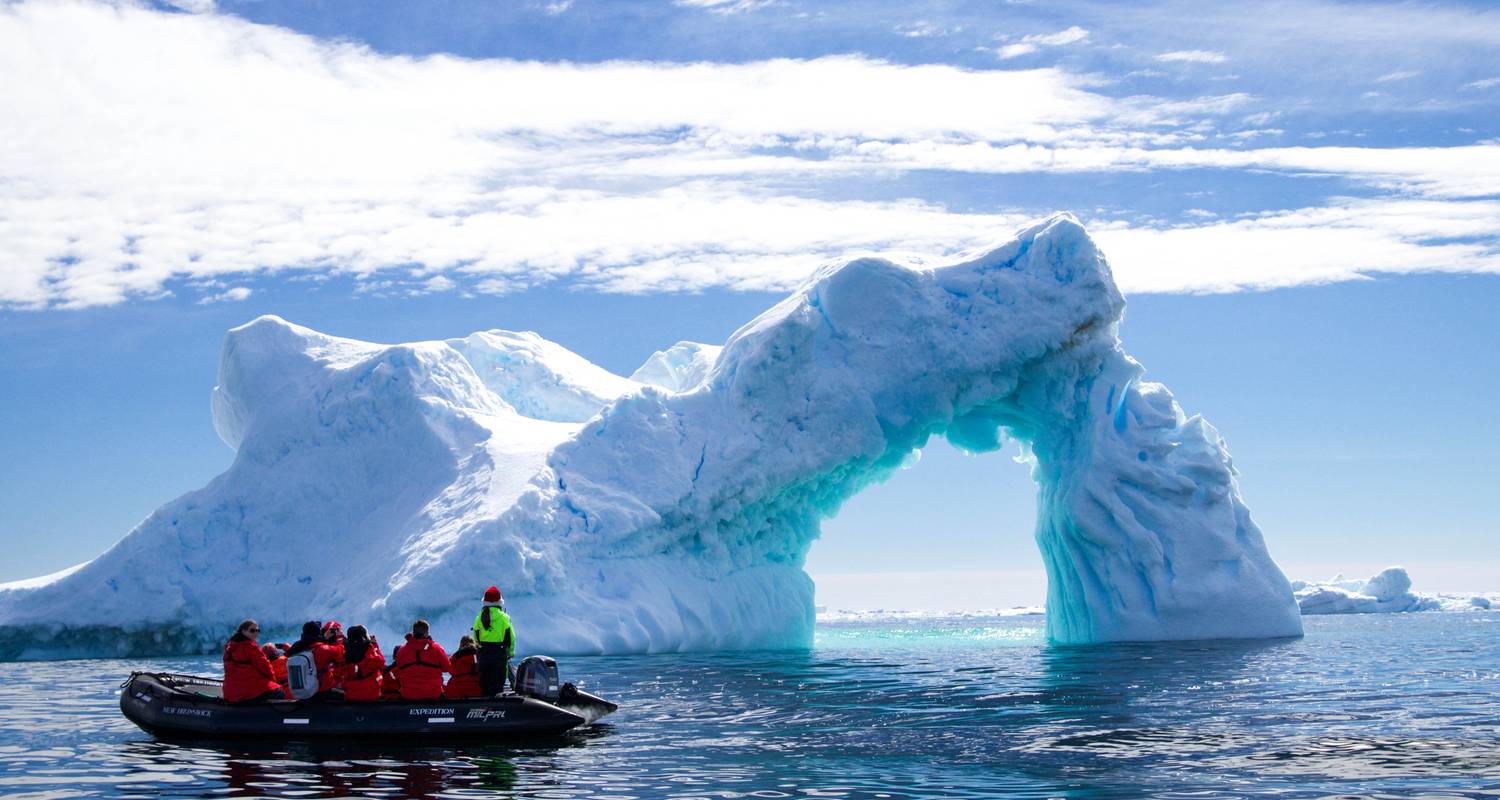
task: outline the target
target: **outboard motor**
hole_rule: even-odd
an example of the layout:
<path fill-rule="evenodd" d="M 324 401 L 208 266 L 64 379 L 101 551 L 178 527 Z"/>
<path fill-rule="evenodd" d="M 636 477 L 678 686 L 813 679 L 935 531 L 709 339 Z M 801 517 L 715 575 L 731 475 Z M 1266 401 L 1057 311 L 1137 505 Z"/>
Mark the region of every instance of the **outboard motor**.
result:
<path fill-rule="evenodd" d="M 514 683 L 517 693 L 552 702 L 558 701 L 561 689 L 555 659 L 546 656 L 534 655 L 524 659 L 517 668 Z"/>

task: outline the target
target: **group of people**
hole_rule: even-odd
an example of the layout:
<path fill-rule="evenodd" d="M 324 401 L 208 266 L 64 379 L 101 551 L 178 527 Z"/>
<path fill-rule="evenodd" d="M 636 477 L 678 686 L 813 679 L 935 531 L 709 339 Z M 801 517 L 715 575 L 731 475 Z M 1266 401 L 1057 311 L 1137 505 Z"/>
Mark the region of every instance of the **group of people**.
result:
<path fill-rule="evenodd" d="M 463 636 L 451 657 L 430 635 L 429 622 L 417 619 L 388 664 L 375 638 L 361 625 L 353 625 L 346 634 L 338 621 L 304 623 L 300 640 L 290 644 L 259 644 L 260 626 L 253 620 L 244 620 L 224 647 L 224 699 L 231 703 L 256 702 L 281 699 L 341 699 L 352 701 L 461 699 L 487 697 L 503 692 L 509 661 L 515 652 L 516 637 L 499 589 L 493 585 L 486 590 L 470 636 Z M 451 676 L 445 685 L 443 675 Z"/>

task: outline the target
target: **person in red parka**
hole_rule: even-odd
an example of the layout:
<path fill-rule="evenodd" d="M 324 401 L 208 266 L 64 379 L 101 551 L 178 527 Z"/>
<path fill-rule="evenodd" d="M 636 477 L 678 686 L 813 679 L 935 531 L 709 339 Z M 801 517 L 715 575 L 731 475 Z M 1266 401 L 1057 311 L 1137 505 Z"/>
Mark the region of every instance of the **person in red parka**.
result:
<path fill-rule="evenodd" d="M 344 657 L 338 668 L 345 699 L 354 702 L 369 702 L 381 700 L 382 695 L 382 674 L 385 664 L 377 643 L 371 639 L 363 626 L 356 625 L 351 627 L 344 645 Z"/>
<path fill-rule="evenodd" d="M 321 629 L 321 634 L 325 645 L 330 649 L 331 659 L 331 664 L 327 671 L 334 682 L 334 686 L 325 686 L 320 683 L 320 691 L 325 691 L 335 687 L 342 688 L 339 669 L 337 665 L 344 661 L 345 635 L 339 622 L 330 620 L 324 623 Z M 324 676 L 320 675 L 320 680 Z"/>
<path fill-rule="evenodd" d="M 260 631 L 258 624 L 253 620 L 244 620 L 226 644 L 223 654 L 224 670 L 223 696 L 227 703 L 253 702 L 286 698 L 274 679 L 270 664 L 256 640 Z"/>
<path fill-rule="evenodd" d="M 400 681 L 400 692 L 402 700 L 432 700 L 443 698 L 443 674 L 451 672 L 451 662 L 442 647 L 430 638 L 428 621 L 418 619 L 413 626 L 412 633 L 407 634 L 405 643 L 398 648 L 395 659 L 396 668 Z"/>
<path fill-rule="evenodd" d="M 281 648 L 274 644 L 268 643 L 261 646 L 262 651 L 265 655 L 271 668 L 273 679 L 288 697 L 292 696 L 287 685 L 287 670 L 286 659 Z"/>
<path fill-rule="evenodd" d="M 400 700 L 400 682 L 395 672 L 394 662 L 384 668 L 382 675 L 381 690 L 381 700 Z M 399 645 L 397 650 L 399 653 Z"/>
<path fill-rule="evenodd" d="M 460 647 L 451 656 L 451 676 L 443 695 L 448 699 L 457 699 L 476 698 L 482 696 L 477 661 L 478 650 L 472 637 L 464 635 L 460 641 Z"/>

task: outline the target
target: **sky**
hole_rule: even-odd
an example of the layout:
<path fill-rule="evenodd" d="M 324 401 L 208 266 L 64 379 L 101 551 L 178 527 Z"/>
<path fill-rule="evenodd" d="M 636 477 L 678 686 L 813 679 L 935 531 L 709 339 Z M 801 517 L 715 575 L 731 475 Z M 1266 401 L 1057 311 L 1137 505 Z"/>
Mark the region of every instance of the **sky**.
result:
<path fill-rule="evenodd" d="M 177 4 L 37 2 L 0 3 L 0 349 L 0 582 L 54 571 L 97 555 L 158 505 L 213 478 L 235 455 L 214 436 L 207 406 L 224 331 L 266 312 L 340 336 L 390 342 L 453 337 L 488 328 L 534 330 L 621 374 L 679 339 L 717 343 L 828 261 L 871 250 L 940 258 L 1003 240 L 1027 220 L 1071 210 L 1099 242 L 1127 299 L 1124 346 L 1229 441 L 1245 497 L 1275 556 L 1293 578 L 1408 565 L 1419 590 L 1500 590 L 1500 511 L 1487 499 L 1496 484 L 1500 253 L 1500 11 L 1485 3 L 814 2 L 743 0 L 364 3 L 202 0 Z M 1024 467 L 1003 456 L 968 457 L 934 444 L 917 465 L 849 502 L 809 555 L 822 602 L 858 607 L 999 606 L 1040 602 L 1040 561 L 1031 538 L 1036 493 Z"/>

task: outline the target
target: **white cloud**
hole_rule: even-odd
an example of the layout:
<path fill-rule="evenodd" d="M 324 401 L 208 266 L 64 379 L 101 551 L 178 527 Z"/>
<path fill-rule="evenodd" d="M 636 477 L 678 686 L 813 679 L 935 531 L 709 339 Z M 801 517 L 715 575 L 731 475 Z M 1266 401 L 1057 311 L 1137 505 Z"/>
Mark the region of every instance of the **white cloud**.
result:
<path fill-rule="evenodd" d="M 165 5 L 183 10 L 192 13 L 208 13 L 216 10 L 217 6 L 216 0 L 161 0 Z"/>
<path fill-rule="evenodd" d="M 1000 47 L 996 52 L 1000 59 L 1008 60 L 1040 51 L 1040 46 L 1034 44 L 1023 42 Z"/>
<path fill-rule="evenodd" d="M 1375 83 L 1382 83 L 1406 80 L 1412 78 L 1416 77 L 1422 74 L 1420 70 L 1400 70 L 1385 74 L 1375 79 Z"/>
<path fill-rule="evenodd" d="M 203 297 L 196 302 L 199 304 L 210 304 L 222 302 L 238 302 L 248 299 L 252 293 L 251 289 L 244 287 L 234 287 L 216 294 Z"/>
<path fill-rule="evenodd" d="M 1059 46 L 1083 41 L 1088 38 L 1089 32 L 1085 29 L 1075 25 L 1064 30 L 1049 34 L 1028 35 L 1022 40 L 1047 46 Z"/>
<path fill-rule="evenodd" d="M 777 4 L 780 0 L 674 0 L 676 5 L 704 9 L 714 13 L 723 14 L 732 14 L 755 10 L 764 7 Z"/>
<path fill-rule="evenodd" d="M 1461 88 L 1476 90 L 1483 90 L 1495 87 L 1500 85 L 1500 77 L 1495 77 L 1473 81 L 1466 84 Z"/>
<path fill-rule="evenodd" d="M 423 282 L 416 292 L 420 294 L 429 294 L 446 292 L 456 288 L 457 284 L 456 282 L 444 275 L 435 275 Z"/>
<path fill-rule="evenodd" d="M 1211 168 L 1342 174 L 1435 199 L 1494 196 L 1500 177 L 1500 146 L 1390 150 L 1367 148 L 1194 149 L 1206 121 L 1245 114 L 1252 97 L 1235 94 L 1168 102 L 1152 97 L 1109 98 L 1085 78 L 1056 69 L 975 71 L 937 65 L 905 66 L 851 57 L 724 64 L 553 63 L 393 57 L 216 15 L 188 15 L 62 0 L 0 6 L 0 74 L 27 76 L 0 84 L 0 307 L 83 307 L 159 295 L 172 279 L 230 280 L 265 271 L 359 275 L 370 290 L 510 292 L 559 278 L 612 291 L 786 288 L 823 260 L 852 250 L 897 249 L 939 254 L 1000 238 L 1021 221 L 1021 213 L 959 214 L 917 199 L 873 203 L 809 199 L 760 188 L 792 173 L 839 174 L 914 169 L 984 172 L 1061 172 Z M 1335 251 L 1299 268 L 1137 272 L 1133 256 L 1120 263 L 1128 285 L 1162 291 L 1261 285 L 1365 269 Z M 1491 269 L 1481 247 L 1374 231 L 1326 219 L 1308 228 L 1394 245 L 1385 266 L 1433 269 L 1424 253 L 1466 269 Z M 1203 227 L 1228 242 L 1285 240 L 1286 228 L 1227 221 Z M 1175 229 L 1109 229 L 1127 253 L 1190 235 Z M 1440 203 L 1401 216 L 1452 220 L 1460 203 Z M 1081 41 L 1086 32 L 1071 28 L 1042 38 Z M 419 283 L 391 279 L 416 265 Z"/>
<path fill-rule="evenodd" d="M 1500 222 L 1500 202 L 1402 201 L 1345 201 L 1327 207 L 1280 211 L 1248 219 L 1178 227 L 1098 226 L 1092 232 L 1113 266 L 1118 283 L 1126 292 L 1223 292 L 1353 280 L 1385 272 L 1480 272 L 1500 275 L 1500 251 L 1493 237 L 1494 226 Z"/>
<path fill-rule="evenodd" d="M 1222 52 L 1201 50 L 1181 50 L 1161 53 L 1155 56 L 1156 61 L 1168 62 L 1212 64 L 1222 63 L 1228 60 L 1226 55 Z"/>
<path fill-rule="evenodd" d="M 908 25 L 897 26 L 894 31 L 907 38 L 930 38 L 948 36 L 955 34 L 963 30 L 963 26 L 943 27 L 939 26 L 927 20 L 919 20 Z"/>
<path fill-rule="evenodd" d="M 1064 30 L 1049 34 L 1034 34 L 1025 36 L 1017 43 L 1000 47 L 995 51 L 999 57 L 1006 60 L 1037 52 L 1043 47 L 1054 47 L 1075 43 L 1086 40 L 1089 34 L 1087 30 L 1078 26 L 1072 26 Z"/>

